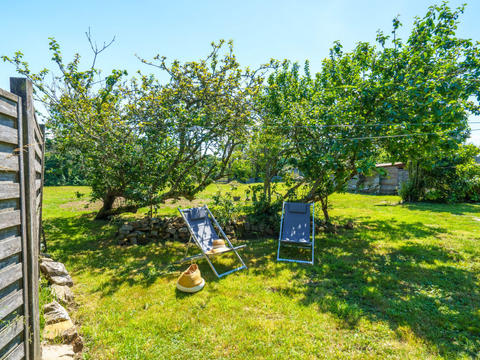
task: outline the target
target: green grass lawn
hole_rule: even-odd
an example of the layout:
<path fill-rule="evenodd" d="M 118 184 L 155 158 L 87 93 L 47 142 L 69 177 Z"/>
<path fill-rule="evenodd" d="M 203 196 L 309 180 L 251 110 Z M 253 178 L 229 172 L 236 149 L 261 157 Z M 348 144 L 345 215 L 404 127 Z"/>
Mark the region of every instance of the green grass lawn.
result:
<path fill-rule="evenodd" d="M 79 307 L 72 314 L 79 323 L 88 348 L 85 358 L 94 359 L 393 359 L 479 358 L 480 348 L 480 206 L 471 204 L 449 205 L 424 204 L 398 205 L 399 197 L 341 194 L 332 196 L 332 217 L 338 224 L 353 220 L 356 228 L 335 234 L 316 234 L 315 266 L 275 262 L 276 239 L 268 238 L 239 241 L 248 244 L 242 253 L 249 269 L 217 280 L 204 261 L 198 263 L 207 284 L 200 293 L 187 295 L 175 291 L 175 282 L 183 267 L 168 265 L 184 256 L 185 246 L 179 243 L 152 244 L 127 248 L 118 246 L 114 240 L 115 227 L 107 222 L 92 221 L 95 204 L 85 208 L 85 201 L 77 198 L 74 192 L 89 193 L 86 187 L 46 187 L 45 192 L 44 221 L 49 253 L 67 265 L 75 282 L 74 290 Z M 195 203 L 200 203 L 216 192 L 218 185 L 213 185 L 201 194 Z M 161 214 L 175 214 L 175 204 L 167 204 L 161 210 Z M 226 257 L 218 263 L 221 267 L 231 265 L 233 258 Z M 225 192 L 228 186 L 220 186 Z"/>

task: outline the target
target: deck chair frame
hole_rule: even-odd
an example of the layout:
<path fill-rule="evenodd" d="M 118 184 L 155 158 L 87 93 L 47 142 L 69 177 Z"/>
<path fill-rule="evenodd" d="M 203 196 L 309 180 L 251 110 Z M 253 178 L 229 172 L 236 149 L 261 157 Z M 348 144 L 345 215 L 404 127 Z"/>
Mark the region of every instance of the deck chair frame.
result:
<path fill-rule="evenodd" d="M 298 263 L 304 263 L 314 265 L 314 251 L 315 235 L 314 212 L 314 203 L 308 204 L 310 208 L 310 215 L 311 219 L 312 229 L 310 236 L 311 236 L 311 241 L 307 243 L 287 241 L 282 240 L 283 234 L 283 227 L 285 212 L 285 206 L 286 202 L 283 202 L 282 209 L 282 214 L 281 218 L 279 239 L 278 244 L 277 257 L 277 261 L 293 262 Z M 311 248 L 311 261 L 305 260 L 298 260 L 294 259 L 280 258 L 280 251 L 282 242 L 284 246 L 289 246 L 305 248 Z"/>
<path fill-rule="evenodd" d="M 246 247 L 246 245 L 242 245 L 234 247 L 213 215 L 206 204 L 202 207 L 205 208 L 207 212 L 207 216 L 211 219 L 221 234 L 228 244 L 230 250 L 215 254 L 216 253 L 208 254 L 206 253 L 200 244 L 200 242 L 196 235 L 192 229 L 184 212 L 191 209 L 185 209 L 177 208 L 185 222 L 190 233 L 190 237 L 187 246 L 187 251 L 185 255 L 187 255 L 189 246 L 192 241 L 194 242 L 201 251 L 201 253 L 190 257 L 186 257 L 178 262 L 176 263 L 180 263 L 201 258 L 205 258 L 215 275 L 219 278 L 221 278 L 232 273 L 243 269 L 247 269 L 247 267 L 237 251 L 239 249 Z M 232 251 L 234 252 L 239 261 L 242 265 L 234 269 L 225 272 L 221 274 L 218 273 L 213 264 L 210 257 L 221 255 Z"/>

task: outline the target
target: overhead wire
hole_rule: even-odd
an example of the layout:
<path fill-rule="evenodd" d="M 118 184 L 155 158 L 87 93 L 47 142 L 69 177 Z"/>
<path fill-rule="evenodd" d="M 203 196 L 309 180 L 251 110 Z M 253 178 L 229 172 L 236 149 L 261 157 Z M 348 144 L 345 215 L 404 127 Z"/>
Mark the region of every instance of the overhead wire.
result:
<path fill-rule="evenodd" d="M 264 125 L 258 124 L 254 127 L 259 127 L 264 126 L 269 127 L 288 128 L 292 127 L 309 128 L 318 128 L 341 127 L 367 127 L 398 126 L 402 126 L 406 127 L 411 126 L 419 126 L 442 125 L 446 125 L 457 124 L 453 122 L 442 122 L 434 123 L 428 122 L 426 123 L 383 123 L 361 124 L 291 124 L 293 125 L 273 124 Z M 480 124 L 480 121 L 475 121 L 473 122 L 468 122 L 468 124 Z"/>
<path fill-rule="evenodd" d="M 403 134 L 383 135 L 373 136 L 351 137 L 341 137 L 330 136 L 327 134 L 322 134 L 326 138 L 343 141 L 362 140 L 384 139 L 389 138 L 397 138 L 414 136 L 418 136 L 439 135 L 437 136 L 449 135 L 445 133 L 451 132 L 450 133 L 460 129 L 455 129 L 451 130 L 447 130 L 443 133 L 439 132 L 419 132 Z M 312 127 L 325 128 L 330 127 L 353 126 L 351 127 L 360 126 L 378 126 L 382 125 L 386 126 L 399 125 L 404 125 L 402 124 L 394 124 L 378 123 L 376 124 L 355 124 L 347 125 L 349 124 L 316 125 L 318 126 L 312 125 L 264 125 L 267 128 L 275 128 L 279 129 L 283 128 L 286 129 L 298 127 L 304 127 L 308 128 Z M 431 125 L 450 124 L 454 123 L 413 123 L 408 125 Z M 480 129 L 471 129 L 465 128 L 464 130 L 468 130 L 470 133 L 476 131 L 480 131 Z M 469 124 L 480 124 L 480 122 L 469 122 Z M 263 126 L 262 125 L 258 125 L 253 127 L 259 128 Z M 451 135 L 448 137 L 453 138 Z"/>

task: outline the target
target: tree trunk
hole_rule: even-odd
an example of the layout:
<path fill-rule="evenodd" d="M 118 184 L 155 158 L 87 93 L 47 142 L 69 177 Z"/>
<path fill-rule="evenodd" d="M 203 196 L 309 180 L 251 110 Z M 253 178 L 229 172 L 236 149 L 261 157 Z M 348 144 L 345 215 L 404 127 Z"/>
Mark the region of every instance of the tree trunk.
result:
<path fill-rule="evenodd" d="M 97 214 L 95 218 L 95 220 L 105 220 L 110 214 L 111 213 L 116 196 L 109 193 L 104 197 L 102 207 Z"/>
<path fill-rule="evenodd" d="M 264 199 L 266 199 L 267 203 L 270 204 L 271 198 L 271 178 L 269 169 L 266 169 L 265 173 L 264 186 Z"/>
<path fill-rule="evenodd" d="M 328 210 L 328 197 L 323 198 L 322 196 L 320 199 L 320 200 L 322 207 L 322 211 L 324 215 L 325 221 L 326 224 L 329 225 L 331 224 L 329 215 Z"/>
<path fill-rule="evenodd" d="M 409 175 L 409 181 L 411 182 L 412 186 L 406 200 L 408 202 L 416 202 L 420 200 L 420 195 L 423 191 L 423 185 L 421 182 L 421 175 L 420 162 L 417 160 L 411 160 L 408 167 Z"/>

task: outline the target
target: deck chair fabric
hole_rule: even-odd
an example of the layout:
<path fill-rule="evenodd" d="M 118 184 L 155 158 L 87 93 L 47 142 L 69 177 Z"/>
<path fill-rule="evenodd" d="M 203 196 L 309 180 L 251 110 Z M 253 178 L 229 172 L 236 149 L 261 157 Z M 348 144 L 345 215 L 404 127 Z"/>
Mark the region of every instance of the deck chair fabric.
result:
<path fill-rule="evenodd" d="M 285 210 L 285 214 L 282 232 L 282 241 L 287 242 L 291 242 L 310 243 L 310 231 L 311 227 L 310 222 L 310 205 L 301 203 L 286 203 Z"/>
<path fill-rule="evenodd" d="M 193 239 L 194 243 L 199 247 L 202 253 L 194 256 L 185 258 L 180 262 L 191 260 L 202 257 L 206 259 L 215 274 L 219 278 L 239 270 L 246 269 L 246 266 L 243 260 L 238 253 L 237 250 L 246 246 L 245 245 L 234 247 L 206 205 L 202 207 L 186 209 L 178 209 L 186 223 L 191 235 L 189 242 Z M 232 251 L 233 251 L 238 259 L 242 266 L 236 268 L 221 274 L 218 273 L 210 259 L 211 256 L 223 254 Z M 228 250 L 216 253 L 212 253 L 213 245 L 214 240 L 220 239 L 213 224 L 218 228 L 226 243 Z"/>
<path fill-rule="evenodd" d="M 202 208 L 195 208 L 191 209 L 183 210 L 188 224 L 191 230 L 194 234 L 196 238 L 201 249 L 205 252 L 209 252 L 213 247 L 213 240 L 219 239 L 218 235 L 214 228 L 214 227 L 207 214 L 206 209 Z"/>
<path fill-rule="evenodd" d="M 314 204 L 302 203 L 284 202 L 282 212 L 281 225 L 277 255 L 277 261 L 284 261 L 314 264 L 313 263 L 314 253 L 314 232 L 312 237 L 310 232 L 314 231 Z M 298 260 L 290 259 L 280 258 L 280 251 L 282 243 L 292 245 L 297 245 L 301 247 L 311 247 L 312 250 L 311 261 Z"/>

